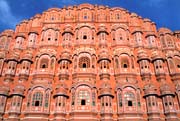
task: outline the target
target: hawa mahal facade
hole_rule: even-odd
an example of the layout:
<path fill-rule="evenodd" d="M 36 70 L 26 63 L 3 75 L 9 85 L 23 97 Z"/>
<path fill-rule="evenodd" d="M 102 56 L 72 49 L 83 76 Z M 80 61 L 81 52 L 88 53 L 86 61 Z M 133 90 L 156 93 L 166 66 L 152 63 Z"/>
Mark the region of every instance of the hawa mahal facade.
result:
<path fill-rule="evenodd" d="M 77 6 L 70 6 L 62 8 L 51 8 L 41 14 L 37 14 L 28 20 L 24 20 L 16 26 L 15 31 L 11 30 L 5 30 L 0 35 L 0 120 L 7 121 L 84 121 L 174 121 L 180 121 L 180 31 L 173 32 L 166 28 L 161 28 L 157 31 L 155 23 L 134 13 L 131 13 L 121 7 L 110 8 L 106 6 L 86 4 L 81 4 Z"/>

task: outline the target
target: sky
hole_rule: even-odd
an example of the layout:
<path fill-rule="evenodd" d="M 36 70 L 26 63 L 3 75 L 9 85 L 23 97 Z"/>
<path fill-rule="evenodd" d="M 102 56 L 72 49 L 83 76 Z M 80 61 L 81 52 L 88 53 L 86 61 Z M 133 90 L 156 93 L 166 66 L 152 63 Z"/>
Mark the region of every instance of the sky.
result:
<path fill-rule="evenodd" d="M 29 19 L 38 13 L 41 13 L 49 8 L 53 7 L 57 7 L 61 8 L 65 6 L 74 5 L 78 5 L 84 3 L 88 3 L 92 4 L 103 5 L 111 7 L 120 7 L 126 9 L 130 12 L 132 12 L 136 13 L 144 18 L 148 18 L 152 21 L 156 23 L 157 27 L 158 28 L 162 27 L 166 27 L 172 30 L 172 31 L 179 30 L 180 30 L 180 0 L 0 0 L 0 32 L 4 31 L 6 29 L 15 29 L 15 26 L 23 20 L 25 19 Z"/>

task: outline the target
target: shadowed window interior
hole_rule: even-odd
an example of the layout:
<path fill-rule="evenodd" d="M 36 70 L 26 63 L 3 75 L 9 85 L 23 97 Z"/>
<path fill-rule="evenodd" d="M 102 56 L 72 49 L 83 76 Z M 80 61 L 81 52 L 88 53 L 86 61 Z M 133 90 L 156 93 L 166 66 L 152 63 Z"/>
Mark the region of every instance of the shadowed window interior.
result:
<path fill-rule="evenodd" d="M 90 68 L 90 59 L 87 57 L 81 57 L 79 60 L 79 67 L 82 68 Z"/>
<path fill-rule="evenodd" d="M 87 36 L 85 35 L 84 34 L 83 39 L 87 39 Z"/>
<path fill-rule="evenodd" d="M 134 103 L 136 103 L 136 99 L 134 93 L 129 91 L 130 92 L 126 92 L 124 95 L 124 98 L 126 106 L 130 106 L 129 107 L 137 105 Z"/>
<path fill-rule="evenodd" d="M 86 105 L 86 100 L 82 99 L 81 101 L 81 105 Z"/>
<path fill-rule="evenodd" d="M 80 90 L 78 93 L 78 97 L 77 104 L 82 106 L 85 105 L 90 105 L 90 92 L 87 90 Z"/>
<path fill-rule="evenodd" d="M 37 106 L 35 107 L 42 106 L 43 97 L 43 93 L 41 92 L 37 92 L 33 94 L 32 105 L 33 106 Z"/>
<path fill-rule="evenodd" d="M 48 66 L 49 60 L 47 58 L 43 58 L 41 61 L 40 66 L 40 68 L 44 68 L 42 69 L 48 68 Z"/>

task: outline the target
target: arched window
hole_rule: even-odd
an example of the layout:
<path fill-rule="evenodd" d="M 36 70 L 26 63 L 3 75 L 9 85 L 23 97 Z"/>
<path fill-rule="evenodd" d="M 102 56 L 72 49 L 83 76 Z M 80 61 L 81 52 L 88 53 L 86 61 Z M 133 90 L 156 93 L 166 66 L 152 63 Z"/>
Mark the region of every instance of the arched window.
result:
<path fill-rule="evenodd" d="M 52 36 L 52 29 L 49 29 L 45 32 L 47 32 L 48 41 L 50 41 Z"/>
<path fill-rule="evenodd" d="M 116 36 L 115 34 L 116 38 L 114 38 L 118 41 L 117 42 L 119 41 L 120 43 L 125 42 L 126 42 L 127 38 L 127 33 L 125 29 L 123 28 L 118 28 L 116 31 Z"/>
<path fill-rule="evenodd" d="M 169 95 L 165 96 L 164 95 L 163 100 L 165 110 L 170 109 L 168 108 L 174 106 L 174 104 L 173 97 Z"/>
<path fill-rule="evenodd" d="M 78 68 L 77 67 L 77 63 L 78 65 L 77 61 L 77 57 L 75 55 L 74 60 L 74 69 Z"/>
<path fill-rule="evenodd" d="M 118 58 L 115 58 L 115 68 L 118 69 L 119 67 L 119 62 Z"/>
<path fill-rule="evenodd" d="M 84 19 L 87 19 L 88 17 L 86 12 L 84 12 Z"/>
<path fill-rule="evenodd" d="M 136 94 L 137 92 L 137 101 L 138 107 L 141 107 L 141 101 L 140 96 L 141 98 L 140 90 L 137 90 Z"/>
<path fill-rule="evenodd" d="M 79 67 L 82 68 L 90 68 L 90 59 L 87 57 L 81 57 L 79 60 Z"/>
<path fill-rule="evenodd" d="M 135 32 L 134 34 L 134 38 L 135 42 L 137 45 L 142 44 L 142 33 L 140 32 Z"/>
<path fill-rule="evenodd" d="M 92 106 L 96 106 L 96 94 L 95 89 L 92 93 Z"/>
<path fill-rule="evenodd" d="M 22 44 L 24 40 L 24 37 L 17 37 L 16 40 L 15 48 L 21 49 L 22 48 Z"/>
<path fill-rule="evenodd" d="M 128 67 L 127 63 L 124 63 L 123 66 L 123 68 L 128 68 Z"/>
<path fill-rule="evenodd" d="M 55 68 L 54 67 L 55 61 L 54 57 L 51 61 L 51 69 Z"/>
<path fill-rule="evenodd" d="M 0 110 L 4 109 L 4 108 L 6 101 L 6 97 L 4 95 L 0 95 Z"/>
<path fill-rule="evenodd" d="M 96 60 L 94 55 L 92 58 L 92 68 L 95 68 L 96 64 L 96 61 L 94 60 Z"/>
<path fill-rule="evenodd" d="M 160 39 L 162 47 L 165 48 L 166 46 L 166 45 L 165 41 L 164 36 L 160 36 Z"/>
<path fill-rule="evenodd" d="M 75 104 L 75 92 L 73 88 L 71 92 L 72 94 L 71 105 L 74 106 Z"/>
<path fill-rule="evenodd" d="M 168 65 L 170 73 L 173 73 L 175 70 L 175 68 L 173 60 L 169 58 L 168 61 Z M 178 65 L 177 64 L 177 66 L 178 66 Z"/>
<path fill-rule="evenodd" d="M 76 30 L 76 40 L 80 42 L 81 43 L 90 43 L 94 41 L 93 31 L 95 30 L 90 27 L 85 26 L 83 27 L 82 27 Z"/>
<path fill-rule="evenodd" d="M 180 69 L 180 57 L 178 56 L 176 56 L 172 59 L 174 59 L 175 64 L 178 69 Z"/>
<path fill-rule="evenodd" d="M 45 35 L 45 31 L 42 31 L 41 37 L 41 41 L 44 41 Z"/>
<path fill-rule="evenodd" d="M 112 37 L 115 42 L 115 31 L 112 31 Z"/>
<path fill-rule="evenodd" d="M 166 38 L 167 42 L 167 46 L 170 47 L 174 47 L 174 45 L 173 41 L 170 36 L 169 34 Z"/>
<path fill-rule="evenodd" d="M 8 69 L 11 70 L 11 73 L 14 74 L 16 69 L 17 62 L 13 61 L 9 61 L 8 64 Z"/>
<path fill-rule="evenodd" d="M 43 58 L 42 60 L 41 58 L 40 67 L 40 68 L 44 69 L 48 68 L 48 66 L 49 60 L 47 58 Z"/>
<path fill-rule="evenodd" d="M 41 92 L 36 92 L 33 94 L 32 105 L 33 106 L 37 107 L 42 106 L 43 97 L 43 93 Z"/>
<path fill-rule="evenodd" d="M 153 35 L 147 37 L 147 38 L 149 45 L 149 47 L 156 46 L 155 37 L 156 36 L 151 36 Z"/>
<path fill-rule="evenodd" d="M 86 63 L 83 63 L 83 68 L 86 68 Z"/>
<path fill-rule="evenodd" d="M 35 33 L 30 33 L 28 40 L 29 40 L 28 46 L 31 47 L 35 46 L 36 38 L 37 38 L 37 34 Z"/>
<path fill-rule="evenodd" d="M 12 98 L 11 106 L 14 107 L 20 107 L 21 103 L 21 101 L 22 97 L 14 95 Z"/>
<path fill-rule="evenodd" d="M 47 65 L 46 64 L 42 64 L 41 68 L 47 68 Z"/>
<path fill-rule="evenodd" d="M 45 96 L 45 107 L 48 107 L 49 103 L 49 93 L 47 92 Z"/>
<path fill-rule="evenodd" d="M 87 39 L 87 35 L 83 35 L 83 39 L 86 40 Z"/>
<path fill-rule="evenodd" d="M 39 58 L 36 58 L 35 65 L 35 69 L 39 68 L 38 67 Z"/>
<path fill-rule="evenodd" d="M 78 105 L 84 106 L 82 105 L 90 105 L 90 92 L 87 90 L 80 90 L 78 94 L 78 100 L 77 101 Z"/>
<path fill-rule="evenodd" d="M 121 65 L 122 69 L 123 67 L 124 69 L 129 67 L 129 65 L 128 60 L 122 60 Z"/>
<path fill-rule="evenodd" d="M 5 37 L 1 37 L 0 40 L 0 48 L 4 48 L 5 42 Z"/>
<path fill-rule="evenodd" d="M 119 107 L 122 107 L 123 106 L 122 99 L 122 95 L 120 91 L 118 94 L 118 101 Z"/>
<path fill-rule="evenodd" d="M 134 62 L 134 58 L 135 57 L 131 56 L 131 66 L 133 70 L 134 68 L 134 64 L 135 60 Z"/>
<path fill-rule="evenodd" d="M 160 70 L 162 74 L 163 72 L 164 74 L 164 70 L 163 67 L 164 69 L 163 64 L 163 60 L 158 60 L 154 61 L 154 68 L 157 75 L 159 72 Z"/>
<path fill-rule="evenodd" d="M 94 29 L 92 32 L 92 38 L 94 41 L 95 34 Z"/>
<path fill-rule="evenodd" d="M 177 91 L 178 100 L 179 106 L 180 104 L 180 90 Z"/>
<path fill-rule="evenodd" d="M 3 67 L 4 60 L 2 59 L 0 59 L 0 74 L 1 76 L 1 72 Z"/>
<path fill-rule="evenodd" d="M 11 41 L 13 39 L 10 37 L 9 36 L 5 44 L 5 49 L 8 49 Z"/>
<path fill-rule="evenodd" d="M 27 97 L 27 107 L 29 107 L 31 103 L 31 94 L 30 91 Z"/>
<path fill-rule="evenodd" d="M 119 20 L 120 18 L 120 14 L 118 13 L 116 13 L 116 20 Z"/>
<path fill-rule="evenodd" d="M 58 39 L 58 32 L 56 32 L 55 37 L 55 41 L 59 40 Z"/>
<path fill-rule="evenodd" d="M 122 40 L 123 40 L 122 34 L 120 32 L 119 37 L 120 42 Z"/>
<path fill-rule="evenodd" d="M 136 101 L 134 93 L 129 91 L 130 92 L 126 92 L 124 95 L 125 105 L 129 107 L 136 106 Z"/>

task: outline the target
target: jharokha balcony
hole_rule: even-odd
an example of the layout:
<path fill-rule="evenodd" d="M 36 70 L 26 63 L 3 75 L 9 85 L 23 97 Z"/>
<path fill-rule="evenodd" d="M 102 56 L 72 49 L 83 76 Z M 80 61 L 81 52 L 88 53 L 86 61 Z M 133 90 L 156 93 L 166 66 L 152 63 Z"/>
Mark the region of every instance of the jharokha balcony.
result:
<path fill-rule="evenodd" d="M 52 70 L 42 69 L 37 69 L 39 70 L 34 70 L 32 74 L 34 79 L 42 79 L 40 78 L 53 79 L 54 77 L 54 72 Z"/>
<path fill-rule="evenodd" d="M 77 68 L 79 69 L 74 69 L 72 73 L 72 77 L 75 78 L 85 77 L 86 78 L 96 78 L 96 69 L 90 68 Z"/>

